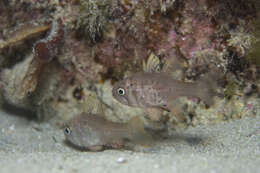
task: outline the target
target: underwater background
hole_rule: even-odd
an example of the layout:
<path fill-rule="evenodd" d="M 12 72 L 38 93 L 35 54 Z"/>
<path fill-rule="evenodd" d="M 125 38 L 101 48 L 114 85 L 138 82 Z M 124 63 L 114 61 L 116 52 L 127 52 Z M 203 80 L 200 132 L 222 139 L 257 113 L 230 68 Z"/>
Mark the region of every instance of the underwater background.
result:
<path fill-rule="evenodd" d="M 259 170 L 260 87 L 260 2 L 254 0 L 86 0 L 0 0 L 0 161 L 1 165 L 7 165 L 0 172 L 5 172 L 14 167 L 24 170 L 32 166 L 31 171 L 46 172 L 44 171 L 82 172 L 87 168 L 94 172 L 100 172 L 107 168 L 108 172 L 118 170 L 128 172 L 135 172 L 139 169 L 143 172 L 158 172 L 162 171 L 181 172 L 228 172 L 232 171 L 241 172 L 253 172 Z M 71 120 L 82 114 L 98 115 L 110 122 L 127 125 L 130 134 L 137 132 L 132 129 L 140 129 L 140 124 L 128 125 L 137 116 L 145 128 L 156 136 L 151 147 L 121 152 L 121 143 L 116 145 L 109 143 L 120 134 L 109 125 L 108 129 L 96 128 L 103 142 L 111 148 L 120 150 L 110 150 L 99 153 L 80 152 L 65 144 L 63 130 Z M 128 96 L 126 105 L 113 92 L 120 82 L 130 78 L 133 82 L 130 89 L 136 89 L 147 94 L 151 89 L 153 94 L 141 96 L 137 93 L 134 98 L 138 106 L 133 106 L 133 98 Z M 153 101 L 149 96 L 153 95 L 156 101 L 160 100 L 163 92 L 173 84 L 172 80 L 182 83 L 180 90 L 166 92 L 166 96 L 178 96 L 178 98 L 161 100 L 173 105 L 174 110 L 163 105 L 147 106 Z M 144 75 L 140 78 L 134 78 L 137 74 L 148 74 L 160 77 L 152 79 Z M 212 88 L 215 92 L 204 100 L 202 95 Z M 194 84 L 194 89 L 185 89 L 186 84 Z M 157 81 L 149 88 L 144 87 L 151 81 Z M 99 121 L 93 128 L 106 126 Z M 207 100 L 213 100 L 213 104 L 207 104 Z M 167 74 L 167 83 L 162 77 Z M 102 134 L 110 130 L 112 134 Z M 143 166 L 149 163 L 149 169 Z M 177 118 L 182 116 L 182 122 Z M 193 95 L 199 97 L 185 97 Z M 112 138 L 103 138 L 110 135 Z"/>

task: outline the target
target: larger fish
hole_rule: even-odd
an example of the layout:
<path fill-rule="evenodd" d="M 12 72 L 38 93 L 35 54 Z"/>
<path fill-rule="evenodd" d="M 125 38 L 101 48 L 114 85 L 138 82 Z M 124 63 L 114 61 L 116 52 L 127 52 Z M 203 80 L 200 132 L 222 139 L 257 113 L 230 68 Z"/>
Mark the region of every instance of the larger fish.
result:
<path fill-rule="evenodd" d="M 128 123 L 117 123 L 109 121 L 98 115 L 82 113 L 82 114 L 76 117 L 70 121 L 64 131 L 65 136 L 67 140 L 75 146 L 93 151 L 99 151 L 105 148 L 115 148 L 117 149 L 125 147 L 130 142 L 142 144 L 146 144 L 150 139 L 152 139 L 150 135 L 145 131 L 142 121 L 137 117 L 132 118 Z"/>
<path fill-rule="evenodd" d="M 211 75 L 206 76 L 197 82 L 195 83 L 190 83 L 179 81 L 174 79 L 169 75 L 163 72 L 159 73 L 151 72 L 141 72 L 143 73 L 138 73 L 115 84 L 112 91 L 114 98 L 122 104 L 134 107 L 151 108 L 160 108 L 168 110 L 173 112 L 174 108 L 173 101 L 178 98 L 183 96 L 190 97 L 197 97 L 201 99 L 207 103 L 205 104 L 211 105 L 213 102 L 213 96 L 215 93 L 214 91 L 216 86 L 214 80 Z"/>

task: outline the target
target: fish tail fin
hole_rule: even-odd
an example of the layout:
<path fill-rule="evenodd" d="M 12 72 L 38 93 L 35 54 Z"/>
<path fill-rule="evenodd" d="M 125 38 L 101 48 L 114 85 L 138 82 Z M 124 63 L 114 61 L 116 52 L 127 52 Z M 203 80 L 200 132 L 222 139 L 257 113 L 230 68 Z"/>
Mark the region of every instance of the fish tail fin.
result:
<path fill-rule="evenodd" d="M 217 94 L 216 89 L 217 91 L 217 82 L 219 78 L 219 70 L 217 73 L 215 70 L 207 74 L 203 77 L 202 77 L 198 83 L 197 88 L 198 86 L 198 96 L 209 106 L 213 105 L 214 103 L 214 96 L 218 95 Z"/>
<path fill-rule="evenodd" d="M 145 127 L 143 121 L 139 118 L 141 117 L 136 116 L 134 117 L 133 118 L 129 120 L 128 125 L 129 130 L 131 133 L 132 139 L 135 141 L 140 142 L 142 143 L 146 141 L 150 141 L 152 138 L 152 137 L 145 129 Z"/>

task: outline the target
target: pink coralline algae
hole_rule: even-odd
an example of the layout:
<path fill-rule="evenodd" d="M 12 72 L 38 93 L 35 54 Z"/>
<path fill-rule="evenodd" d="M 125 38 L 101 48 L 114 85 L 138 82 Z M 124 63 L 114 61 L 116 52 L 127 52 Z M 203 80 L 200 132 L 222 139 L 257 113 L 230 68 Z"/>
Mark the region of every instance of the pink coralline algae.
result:
<path fill-rule="evenodd" d="M 183 59 L 187 60 L 190 69 L 199 66 L 206 66 L 213 62 L 222 66 L 226 66 L 223 56 L 230 49 L 226 41 L 231 38 L 229 30 L 230 26 L 241 27 L 238 21 L 249 19 L 254 17 L 254 8 L 251 2 L 246 3 L 233 0 L 229 2 L 219 1 L 199 0 L 195 1 L 191 0 L 181 1 L 135 1 L 130 0 L 126 1 L 119 1 L 110 4 L 109 1 L 96 1 L 95 3 L 91 1 L 79 1 L 82 8 L 79 12 L 79 18 L 75 19 L 76 27 L 75 34 L 80 41 L 84 40 L 88 44 L 87 48 L 96 63 L 103 67 L 101 74 L 105 73 L 106 78 L 117 79 L 123 78 L 125 72 L 135 72 L 140 71 L 140 65 L 143 59 L 147 59 L 152 52 L 162 60 Z M 90 69 L 83 67 L 87 63 L 77 65 L 84 69 Z M 241 12 L 243 8 L 249 13 Z M 93 41 L 90 41 L 90 34 Z M 225 16 L 220 15 L 222 12 Z M 215 62 L 216 58 L 219 61 Z"/>

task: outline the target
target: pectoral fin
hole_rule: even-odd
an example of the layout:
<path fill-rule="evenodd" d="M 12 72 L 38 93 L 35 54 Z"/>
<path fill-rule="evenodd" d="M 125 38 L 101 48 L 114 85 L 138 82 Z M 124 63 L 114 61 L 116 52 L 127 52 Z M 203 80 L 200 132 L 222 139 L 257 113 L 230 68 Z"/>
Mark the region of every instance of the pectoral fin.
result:
<path fill-rule="evenodd" d="M 167 106 L 171 113 L 172 114 L 174 115 L 177 121 L 177 122 L 182 123 L 186 122 L 185 121 L 185 118 L 182 112 L 183 112 L 183 111 L 180 104 L 178 104 L 176 100 L 175 101 L 169 102 L 168 102 Z"/>
<path fill-rule="evenodd" d="M 161 121 L 163 117 L 163 110 L 159 108 L 146 108 L 145 111 L 147 115 L 149 118 L 150 119 L 153 121 Z"/>
<path fill-rule="evenodd" d="M 146 143 L 150 143 L 153 140 L 152 137 L 145 129 L 143 121 L 137 116 L 133 117 L 128 123 L 128 128 L 132 135 L 131 140 L 135 142 L 136 143 L 142 144 Z"/>

